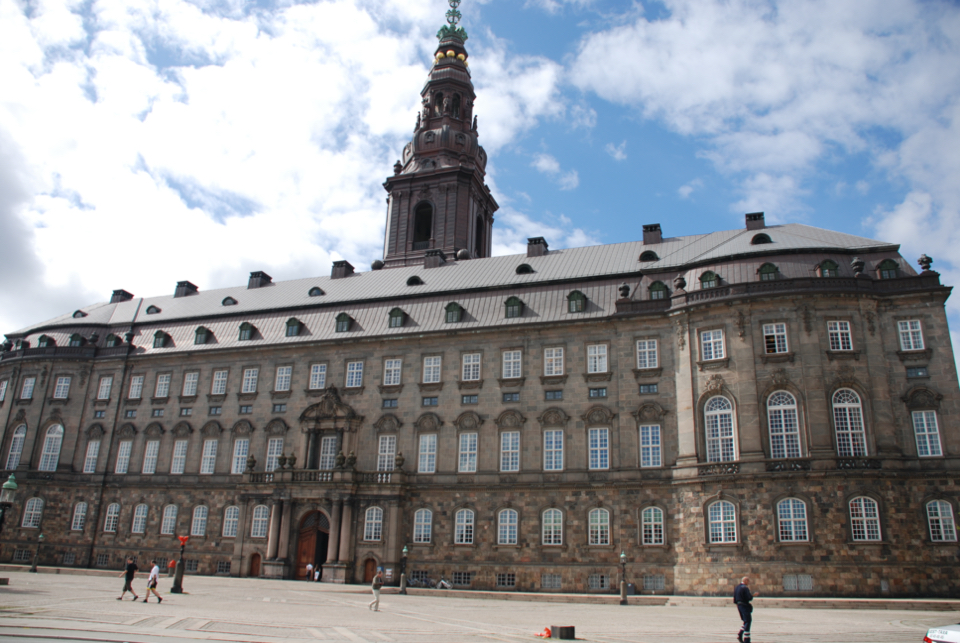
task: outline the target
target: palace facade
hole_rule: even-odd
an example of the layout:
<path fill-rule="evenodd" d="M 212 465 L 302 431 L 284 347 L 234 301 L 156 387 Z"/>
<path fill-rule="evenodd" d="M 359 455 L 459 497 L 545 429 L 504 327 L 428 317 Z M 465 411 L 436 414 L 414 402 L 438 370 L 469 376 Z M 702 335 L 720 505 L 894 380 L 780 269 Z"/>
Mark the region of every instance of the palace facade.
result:
<path fill-rule="evenodd" d="M 141 298 L 118 289 L 109 300 L 9 334 L 0 354 L 0 462 L 20 486 L 0 536 L 0 561 L 30 562 L 43 531 L 40 565 L 118 568 L 124 556 L 175 558 L 179 535 L 188 535 L 187 572 L 302 579 L 308 563 L 320 564 L 324 582 L 363 582 L 381 565 L 395 584 L 403 564 L 409 577 L 446 577 L 459 587 L 513 591 L 611 591 L 619 582 L 623 552 L 627 580 L 646 592 L 726 595 L 745 572 L 769 595 L 947 596 L 960 592 L 956 520 L 960 487 L 960 395 L 944 305 L 950 291 L 922 256 L 918 273 L 898 254 L 898 245 L 796 224 L 766 226 L 762 213 L 747 214 L 742 229 L 669 238 L 658 224 L 644 225 L 629 243 L 559 250 L 531 237 L 526 255 L 490 257 L 496 203 L 486 184 L 463 29 L 444 27 L 413 136 L 385 185 L 389 198 L 383 259 L 361 274 L 345 261 L 334 262 L 331 275 L 279 283 L 255 271 L 245 287 L 206 291 L 179 281 L 173 295 Z"/>

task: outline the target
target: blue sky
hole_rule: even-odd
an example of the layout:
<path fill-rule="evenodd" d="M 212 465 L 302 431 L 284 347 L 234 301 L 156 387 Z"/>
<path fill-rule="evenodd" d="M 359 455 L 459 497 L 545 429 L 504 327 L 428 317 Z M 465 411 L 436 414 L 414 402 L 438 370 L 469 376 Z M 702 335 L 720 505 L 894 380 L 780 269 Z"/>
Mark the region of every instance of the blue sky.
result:
<path fill-rule="evenodd" d="M 245 283 L 249 271 L 264 270 L 279 280 L 329 273 L 331 261 L 344 258 L 363 270 L 382 252 L 385 180 L 410 134 L 446 5 L 445 0 L 332 0 L 300 3 L 288 0 L 0 0 L 0 271 L 0 334 L 103 300 L 117 287 L 142 295 L 172 294 L 176 281 L 187 279 L 206 289 Z M 741 227 L 744 212 L 765 211 L 768 222 L 799 222 L 899 243 L 911 264 L 925 251 L 950 285 L 960 282 L 960 14 L 956 3 L 904 0 L 776 2 L 771 0 L 673 0 L 661 3 L 596 0 L 464 0 L 460 8 L 467 31 L 482 143 L 490 154 L 489 182 L 501 206 L 495 226 L 495 254 L 524 251 L 527 236 L 544 236 L 554 248 L 641 238 L 642 224 L 660 222 L 667 237 Z M 960 303 L 948 302 L 953 328 L 960 328 Z"/>

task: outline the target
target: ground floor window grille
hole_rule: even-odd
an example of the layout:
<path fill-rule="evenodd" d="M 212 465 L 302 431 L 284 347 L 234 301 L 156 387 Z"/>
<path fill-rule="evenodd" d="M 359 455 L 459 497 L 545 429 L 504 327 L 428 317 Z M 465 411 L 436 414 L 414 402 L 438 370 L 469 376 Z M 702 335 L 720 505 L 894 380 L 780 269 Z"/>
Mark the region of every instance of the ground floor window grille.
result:
<path fill-rule="evenodd" d="M 795 575 L 783 575 L 783 587 L 784 591 L 813 591 L 813 583 L 811 575 L 803 574 L 799 574 Z"/>
<path fill-rule="evenodd" d="M 98 554 L 96 560 L 96 567 L 107 567 L 109 564 L 109 554 Z"/>
<path fill-rule="evenodd" d="M 76 556 L 75 552 L 65 552 L 63 558 L 63 565 L 74 565 L 76 561 Z"/>
<path fill-rule="evenodd" d="M 185 560 L 185 572 L 192 573 L 196 573 L 198 570 L 198 560 Z"/>
<path fill-rule="evenodd" d="M 643 581 L 643 589 L 646 591 L 661 591 L 665 589 L 665 577 L 662 575 L 645 575 Z"/>
<path fill-rule="evenodd" d="M 514 588 L 516 585 L 516 577 L 515 573 L 497 573 L 496 586 L 500 588 Z"/>
<path fill-rule="evenodd" d="M 31 551 L 26 549 L 15 549 L 13 559 L 16 562 L 29 562 L 31 559 Z"/>
<path fill-rule="evenodd" d="M 456 586 L 471 586 L 473 572 L 458 572 L 454 571 L 453 574 L 452 584 Z"/>
<path fill-rule="evenodd" d="M 426 580 L 428 576 L 427 572 L 423 570 L 413 570 L 410 575 L 411 580 L 415 581 L 420 583 Z"/>
<path fill-rule="evenodd" d="M 231 568 L 231 561 L 217 561 L 217 574 L 230 574 Z"/>
<path fill-rule="evenodd" d="M 593 574 L 589 576 L 588 583 L 589 590 L 606 590 L 610 588 L 609 580 L 609 576 L 601 574 Z"/>
<path fill-rule="evenodd" d="M 543 574 L 541 577 L 541 585 L 543 589 L 561 589 L 561 574 Z"/>

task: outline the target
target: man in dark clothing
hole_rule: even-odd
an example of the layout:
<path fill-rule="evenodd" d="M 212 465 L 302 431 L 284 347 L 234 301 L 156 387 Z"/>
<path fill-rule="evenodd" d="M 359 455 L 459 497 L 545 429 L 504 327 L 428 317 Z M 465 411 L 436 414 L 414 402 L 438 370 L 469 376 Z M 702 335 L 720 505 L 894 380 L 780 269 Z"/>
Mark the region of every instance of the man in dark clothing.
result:
<path fill-rule="evenodd" d="M 742 625 L 737 638 L 742 643 L 750 643 L 750 630 L 752 622 L 752 615 L 753 607 L 751 602 L 755 596 L 759 596 L 759 593 L 755 594 L 751 593 L 749 586 L 750 581 L 749 577 L 743 577 L 740 584 L 736 587 L 733 597 L 734 601 L 737 606 L 740 617 L 742 621 Z"/>
<path fill-rule="evenodd" d="M 119 576 L 125 576 L 125 582 L 122 593 L 116 600 L 122 600 L 126 592 L 129 591 L 134 595 L 134 600 L 137 600 L 139 597 L 132 588 L 132 583 L 139 568 L 134 562 L 132 558 L 128 557 L 125 569 Z"/>

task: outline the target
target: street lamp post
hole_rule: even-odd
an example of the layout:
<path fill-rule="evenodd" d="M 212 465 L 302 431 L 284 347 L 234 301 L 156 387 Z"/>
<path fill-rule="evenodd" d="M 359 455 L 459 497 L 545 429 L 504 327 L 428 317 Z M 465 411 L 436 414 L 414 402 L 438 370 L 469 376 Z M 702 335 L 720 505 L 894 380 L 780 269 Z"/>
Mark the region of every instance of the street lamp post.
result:
<path fill-rule="evenodd" d="M 180 556 L 176 566 L 174 582 L 171 588 L 171 593 L 183 593 L 183 589 L 182 584 L 185 567 L 184 559 L 183 559 L 185 547 L 190 536 L 178 536 L 180 543 Z"/>
<path fill-rule="evenodd" d="M 406 564 L 407 558 L 409 551 L 407 546 L 405 545 L 402 551 L 401 565 L 400 582 L 400 588 L 399 593 L 403 595 L 407 595 L 407 581 L 405 573 Z"/>
<path fill-rule="evenodd" d="M 41 532 L 38 537 L 38 542 L 37 547 L 32 565 L 28 572 L 37 573 L 38 571 L 37 566 L 41 547 L 44 540 L 44 536 Z"/>
<path fill-rule="evenodd" d="M 12 472 L 8 479 L 0 489 L 0 533 L 2 531 L 4 520 L 7 512 L 12 506 L 18 486 L 16 483 L 14 474 Z"/>
<path fill-rule="evenodd" d="M 627 588 L 625 578 L 626 556 L 622 550 L 620 555 L 621 571 L 620 596 L 620 605 L 627 605 Z"/>

